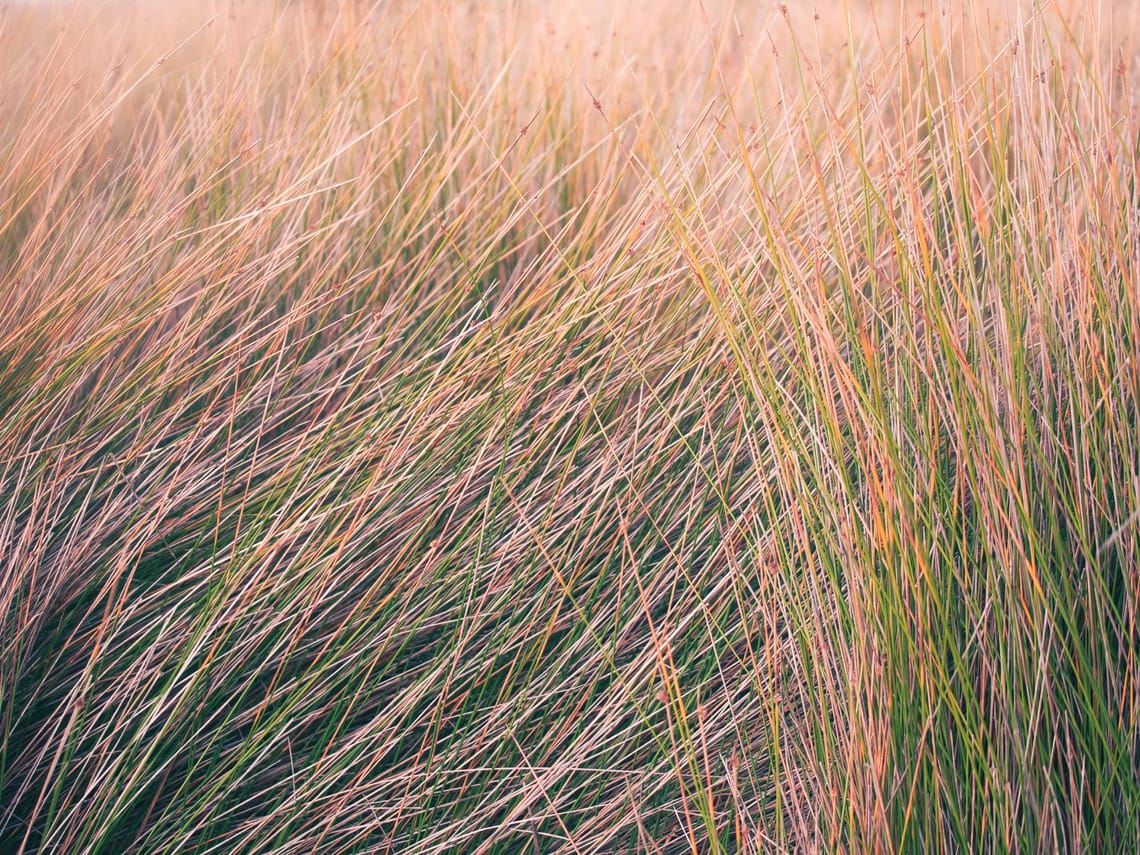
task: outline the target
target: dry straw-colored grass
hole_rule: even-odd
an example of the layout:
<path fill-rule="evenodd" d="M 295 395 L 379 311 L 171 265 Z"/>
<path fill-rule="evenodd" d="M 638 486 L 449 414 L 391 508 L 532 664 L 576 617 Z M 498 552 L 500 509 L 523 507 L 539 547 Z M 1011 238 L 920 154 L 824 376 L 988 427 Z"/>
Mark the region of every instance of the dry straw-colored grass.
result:
<path fill-rule="evenodd" d="M 685 1 L 583 4 L 392 2 L 333 16 L 305 4 L 219 3 L 6 6 L 0 15 L 0 850 L 15 852 L 409 852 L 1136 851 L 1140 844 L 1138 712 L 1140 292 L 1136 15 L 1128 4 L 849 3 L 838 9 Z"/>

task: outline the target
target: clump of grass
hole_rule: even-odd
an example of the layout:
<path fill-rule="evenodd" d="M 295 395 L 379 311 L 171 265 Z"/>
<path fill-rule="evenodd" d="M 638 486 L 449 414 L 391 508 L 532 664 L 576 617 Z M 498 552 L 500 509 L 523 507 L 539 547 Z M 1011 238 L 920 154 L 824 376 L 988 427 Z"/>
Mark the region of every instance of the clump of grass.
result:
<path fill-rule="evenodd" d="M 111 24 L 78 8 L 0 11 L 1 90 L 10 118 L 0 130 L 0 849 L 29 852 L 479 852 L 1042 851 L 1140 848 L 1137 664 L 1140 290 L 1133 22 L 1110 7 L 901 8 L 889 18 L 853 4 L 837 22 L 790 10 L 678 5 L 653 23 L 591 7 L 560 19 L 537 5 L 449 13 L 429 2 L 340 16 L 231 3 L 212 19 L 177 18 L 160 37 L 144 9 Z"/>

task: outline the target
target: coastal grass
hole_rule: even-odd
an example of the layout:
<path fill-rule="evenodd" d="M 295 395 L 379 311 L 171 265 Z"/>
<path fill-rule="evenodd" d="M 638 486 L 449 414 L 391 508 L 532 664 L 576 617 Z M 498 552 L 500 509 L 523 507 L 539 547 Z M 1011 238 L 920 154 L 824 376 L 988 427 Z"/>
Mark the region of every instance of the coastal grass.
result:
<path fill-rule="evenodd" d="M 321 8 L 235 2 L 166 8 L 105 3 L 0 7 L 0 851 L 36 853 L 644 853 L 1137 851 L 1140 847 L 1140 227 L 1137 12 L 1109 3 L 848 3 L 831 11 L 729 3 L 577 4 L 572 12 L 524 2 L 462 6 L 430 0 Z"/>

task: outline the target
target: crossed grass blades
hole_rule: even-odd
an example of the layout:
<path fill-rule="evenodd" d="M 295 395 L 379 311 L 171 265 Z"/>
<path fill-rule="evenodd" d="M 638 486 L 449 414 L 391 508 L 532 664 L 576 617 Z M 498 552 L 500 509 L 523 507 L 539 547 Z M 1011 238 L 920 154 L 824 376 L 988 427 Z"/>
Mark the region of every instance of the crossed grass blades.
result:
<path fill-rule="evenodd" d="M 561 16 L 539 3 L 457 8 L 428 1 L 340 13 L 237 3 L 158 14 L 148 6 L 8 6 L 0 16 L 0 849 L 13 852 L 409 852 L 1136 851 L 1140 818 L 1137 657 L 1140 337 L 1135 21 L 1122 5 L 866 4 L 819 16 L 769 5 L 663 4 L 658 17 L 600 2 Z"/>

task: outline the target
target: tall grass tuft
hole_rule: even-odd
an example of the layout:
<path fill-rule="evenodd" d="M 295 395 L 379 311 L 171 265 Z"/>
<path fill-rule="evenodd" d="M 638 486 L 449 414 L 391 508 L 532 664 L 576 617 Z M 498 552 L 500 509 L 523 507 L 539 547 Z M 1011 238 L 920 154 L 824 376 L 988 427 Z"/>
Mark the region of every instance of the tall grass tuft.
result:
<path fill-rule="evenodd" d="M 1137 15 L 1124 3 L 848 3 L 830 12 L 729 2 L 580 5 L 388 3 L 351 13 L 236 1 L 170 9 L 84 4 L 0 8 L 0 851 L 35 853 L 1135 851 L 1140 848 L 1140 231 Z"/>

